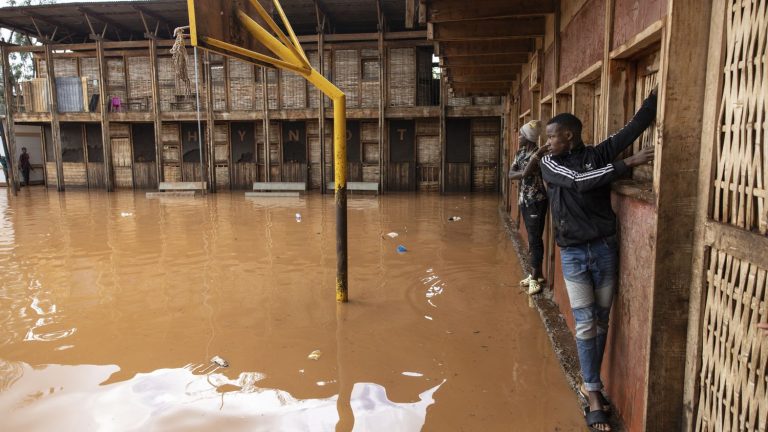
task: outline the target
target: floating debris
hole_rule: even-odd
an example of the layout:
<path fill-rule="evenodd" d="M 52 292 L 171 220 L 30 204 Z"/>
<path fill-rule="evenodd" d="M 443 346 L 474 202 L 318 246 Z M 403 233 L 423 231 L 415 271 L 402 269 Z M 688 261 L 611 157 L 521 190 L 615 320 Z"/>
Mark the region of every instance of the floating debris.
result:
<path fill-rule="evenodd" d="M 407 248 L 403 245 L 398 245 L 396 249 L 397 252 L 401 254 L 407 252 Z"/>
<path fill-rule="evenodd" d="M 460 221 L 462 218 L 459 216 L 452 216 L 447 219 L 450 221 Z"/>
<path fill-rule="evenodd" d="M 320 360 L 318 359 L 322 356 L 322 352 L 319 350 L 314 350 L 308 355 L 308 359 L 315 360 Z"/>
<path fill-rule="evenodd" d="M 211 360 L 211 362 L 215 364 L 219 367 L 221 367 L 225 368 L 229 366 L 228 362 L 222 358 L 218 356 L 214 356 Z"/>

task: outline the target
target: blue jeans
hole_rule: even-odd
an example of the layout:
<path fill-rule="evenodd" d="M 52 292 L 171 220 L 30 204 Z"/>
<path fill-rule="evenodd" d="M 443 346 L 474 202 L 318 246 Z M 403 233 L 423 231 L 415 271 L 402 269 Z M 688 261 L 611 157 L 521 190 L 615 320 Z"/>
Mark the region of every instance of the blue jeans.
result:
<path fill-rule="evenodd" d="M 564 277 L 576 328 L 576 342 L 583 381 L 588 391 L 598 391 L 602 389 L 600 373 L 607 336 L 610 310 L 617 283 L 618 255 L 618 246 L 615 235 L 572 246 L 561 248 L 561 258 Z"/>

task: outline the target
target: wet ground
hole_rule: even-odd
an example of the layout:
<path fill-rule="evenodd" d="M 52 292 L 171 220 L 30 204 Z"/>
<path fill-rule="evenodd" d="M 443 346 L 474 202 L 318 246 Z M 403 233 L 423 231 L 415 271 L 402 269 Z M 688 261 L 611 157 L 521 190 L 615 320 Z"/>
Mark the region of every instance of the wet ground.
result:
<path fill-rule="evenodd" d="M 522 275 L 511 242 L 505 234 L 496 196 L 391 195 L 349 199 L 350 303 L 337 307 L 335 300 L 335 210 L 332 196 L 310 195 L 304 198 L 246 199 L 239 193 L 210 195 L 202 198 L 146 199 L 142 193 L 56 192 L 32 188 L 11 199 L 0 189 L 0 409 L 3 431 L 510 431 L 583 431 L 578 401 L 568 388 L 540 320 L 516 284 Z M 222 369 L 209 360 L 217 355 L 230 364 Z"/>

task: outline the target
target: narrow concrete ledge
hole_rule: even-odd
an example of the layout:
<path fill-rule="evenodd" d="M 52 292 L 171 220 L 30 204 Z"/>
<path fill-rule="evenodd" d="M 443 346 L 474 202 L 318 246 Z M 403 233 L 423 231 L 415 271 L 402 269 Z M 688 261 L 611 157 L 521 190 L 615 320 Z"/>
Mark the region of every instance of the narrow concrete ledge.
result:
<path fill-rule="evenodd" d="M 553 292 L 548 283 L 540 293 L 529 297 L 529 301 L 537 309 L 551 343 L 554 352 L 560 364 L 569 385 L 582 405 L 582 407 L 586 407 L 588 403 L 579 390 L 581 382 L 579 363 L 575 340 L 558 306 L 553 299 Z M 500 206 L 499 211 L 504 220 L 507 234 L 512 241 L 522 269 L 528 268 L 528 258 L 527 249 L 523 244 L 520 237 L 511 220 Z M 616 410 L 612 408 L 611 415 L 612 432 L 626 432 L 625 428 L 616 414 Z"/>
<path fill-rule="evenodd" d="M 194 197 L 200 194 L 196 191 L 167 191 L 165 192 L 146 192 L 146 198 L 150 199 L 165 198 L 170 198 L 168 197 L 174 198 L 187 197 L 185 198 Z"/>

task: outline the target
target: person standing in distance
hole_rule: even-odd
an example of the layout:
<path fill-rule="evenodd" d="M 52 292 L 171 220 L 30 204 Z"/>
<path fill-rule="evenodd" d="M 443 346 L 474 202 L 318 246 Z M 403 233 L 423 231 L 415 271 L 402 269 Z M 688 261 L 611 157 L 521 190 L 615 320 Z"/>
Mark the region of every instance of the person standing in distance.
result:
<path fill-rule="evenodd" d="M 549 151 L 549 144 L 538 148 L 538 141 L 542 128 L 541 121 L 533 120 L 520 127 L 519 144 L 519 149 L 510 168 L 508 177 L 513 180 L 520 180 L 519 195 L 518 201 L 528 236 L 530 273 L 520 284 L 527 287 L 528 294 L 532 295 L 540 292 L 545 281 L 542 270 L 542 266 L 544 251 L 543 236 L 548 206 L 547 194 L 542 179 L 539 164 L 540 158 Z"/>

